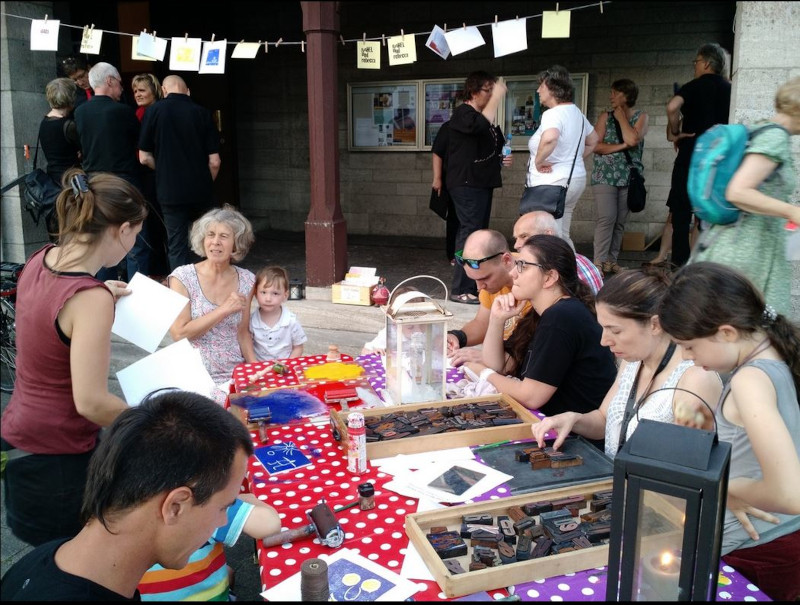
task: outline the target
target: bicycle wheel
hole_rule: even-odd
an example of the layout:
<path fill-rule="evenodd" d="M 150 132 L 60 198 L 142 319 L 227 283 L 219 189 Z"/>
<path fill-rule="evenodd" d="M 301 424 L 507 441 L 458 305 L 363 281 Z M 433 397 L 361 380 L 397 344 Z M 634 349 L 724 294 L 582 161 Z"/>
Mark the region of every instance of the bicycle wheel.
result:
<path fill-rule="evenodd" d="M 8 393 L 12 392 L 14 387 L 16 368 L 15 315 L 15 310 L 14 305 L 5 297 L 0 299 L 0 391 Z"/>

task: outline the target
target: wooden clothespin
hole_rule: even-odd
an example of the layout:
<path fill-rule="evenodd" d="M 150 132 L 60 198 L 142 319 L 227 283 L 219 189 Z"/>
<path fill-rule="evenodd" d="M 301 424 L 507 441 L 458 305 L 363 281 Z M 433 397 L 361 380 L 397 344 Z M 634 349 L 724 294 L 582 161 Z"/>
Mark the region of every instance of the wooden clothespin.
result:
<path fill-rule="evenodd" d="M 366 43 L 366 34 L 364 31 L 362 34 L 362 42 Z"/>
<path fill-rule="evenodd" d="M 275 44 L 276 48 L 283 42 L 283 40 L 281 36 L 276 42 Z"/>
<path fill-rule="evenodd" d="M 557 1 L 556 6 L 556 14 L 558 14 L 559 10 L 559 4 Z"/>
<path fill-rule="evenodd" d="M 447 31 L 447 25 L 445 22 L 443 25 L 443 32 L 446 33 Z"/>
<path fill-rule="evenodd" d="M 494 26 L 497 27 L 498 21 L 498 17 L 499 16 L 495 15 Z"/>
<path fill-rule="evenodd" d="M 462 22 L 463 28 L 465 32 L 466 30 L 466 24 Z"/>
<path fill-rule="evenodd" d="M 405 30 L 401 29 L 401 36 L 404 40 L 405 33 L 404 35 L 404 31 Z"/>
<path fill-rule="evenodd" d="M 301 52 L 305 53 L 305 41 L 303 40 L 301 40 Z"/>
<path fill-rule="evenodd" d="M 185 33 L 185 43 L 188 43 L 188 33 L 189 32 Z"/>
<path fill-rule="evenodd" d="M 345 41 L 342 35 L 340 34 L 339 38 L 341 42 L 342 45 L 345 46 Z"/>
<path fill-rule="evenodd" d="M 210 41 L 213 42 L 215 41 L 215 34 L 213 33 L 212 32 L 211 39 Z"/>
<path fill-rule="evenodd" d="M 600 0 L 599 5 L 600 9 L 600 13 L 603 14 L 603 2 L 604 1 Z"/>
<path fill-rule="evenodd" d="M 44 18 L 44 20 L 45 26 L 47 23 L 49 15 L 47 13 Z"/>
<path fill-rule="evenodd" d="M 157 33 L 155 29 L 152 34 L 154 39 L 157 37 Z"/>
<path fill-rule="evenodd" d="M 384 34 L 381 35 L 382 41 L 382 45 L 384 46 L 386 45 L 385 36 Z"/>

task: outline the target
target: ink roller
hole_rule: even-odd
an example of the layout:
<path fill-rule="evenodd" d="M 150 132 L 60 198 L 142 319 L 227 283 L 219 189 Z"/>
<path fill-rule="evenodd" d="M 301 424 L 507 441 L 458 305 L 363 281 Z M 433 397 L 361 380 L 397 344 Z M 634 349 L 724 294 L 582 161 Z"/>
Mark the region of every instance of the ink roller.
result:
<path fill-rule="evenodd" d="M 337 548 L 343 544 L 344 532 L 335 517 L 332 509 L 324 502 L 320 502 L 310 511 L 306 513 L 310 524 L 290 530 L 282 531 L 262 539 L 264 548 L 291 542 L 316 534 L 321 544 L 333 548 Z"/>

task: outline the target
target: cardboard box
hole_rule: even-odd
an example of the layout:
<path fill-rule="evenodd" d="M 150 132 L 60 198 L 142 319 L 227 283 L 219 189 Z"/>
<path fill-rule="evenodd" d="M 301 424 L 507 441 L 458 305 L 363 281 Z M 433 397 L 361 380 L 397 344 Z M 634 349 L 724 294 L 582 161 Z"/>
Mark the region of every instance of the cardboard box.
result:
<path fill-rule="evenodd" d="M 332 303 L 367 306 L 372 306 L 371 294 L 372 286 L 364 286 L 348 284 L 342 282 L 338 282 L 332 285 Z"/>
<path fill-rule="evenodd" d="M 374 416 L 380 416 L 397 411 L 410 412 L 422 409 L 457 405 L 461 403 L 503 401 L 510 406 L 522 423 L 503 426 L 496 426 L 450 432 L 367 443 L 367 459 L 375 459 L 394 456 L 401 453 L 406 454 L 434 451 L 459 447 L 494 443 L 505 440 L 523 440 L 532 438 L 531 425 L 540 421 L 533 413 L 512 398 L 505 394 L 494 394 L 481 397 L 446 400 L 437 402 L 431 402 L 358 410 L 368 419 Z M 347 423 L 348 412 L 333 412 L 330 417 L 334 435 L 346 451 L 348 442 Z"/>
<path fill-rule="evenodd" d="M 646 249 L 645 238 L 645 232 L 630 232 L 626 231 L 623 235 L 622 249 L 628 251 L 642 251 Z"/>
<path fill-rule="evenodd" d="M 612 480 L 563 487 L 478 503 L 453 506 L 419 513 L 406 515 L 405 530 L 444 593 L 449 598 L 495 589 L 607 565 L 609 548 L 608 544 L 601 544 L 587 548 L 542 557 L 454 575 L 447 568 L 426 537 L 431 527 L 446 526 L 448 530 L 459 531 L 463 515 L 476 514 L 506 515 L 509 507 L 579 495 L 586 498 L 579 514 L 583 514 L 589 511 L 588 503 L 593 493 L 612 490 Z M 674 541 L 676 532 L 682 533 L 683 520 L 682 512 L 664 498 L 650 501 L 658 504 L 657 512 L 677 529 L 648 537 L 645 541 L 648 548 L 659 548 Z M 472 550 L 470 546 L 467 555 L 455 557 L 467 571 Z"/>

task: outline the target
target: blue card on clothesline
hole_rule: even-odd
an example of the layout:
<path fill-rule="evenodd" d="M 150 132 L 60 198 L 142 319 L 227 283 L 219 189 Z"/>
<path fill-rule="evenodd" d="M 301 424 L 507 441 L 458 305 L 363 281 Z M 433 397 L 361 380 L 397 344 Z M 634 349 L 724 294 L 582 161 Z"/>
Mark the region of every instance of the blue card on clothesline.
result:
<path fill-rule="evenodd" d="M 311 463 L 311 462 L 293 442 L 284 442 L 286 443 L 268 445 L 255 448 L 254 453 L 263 466 L 265 470 L 272 475 L 302 467 Z"/>

